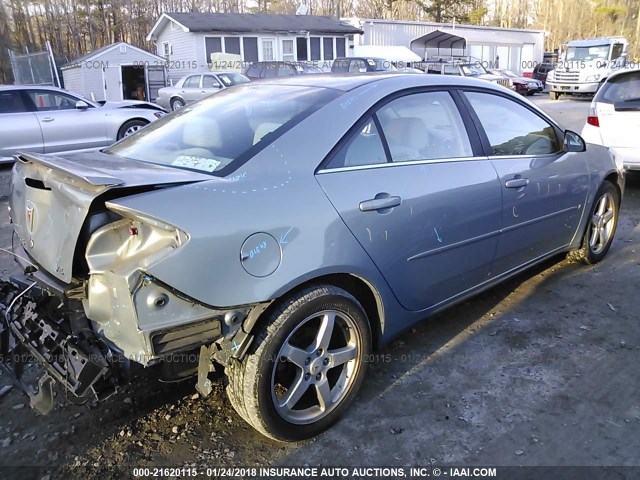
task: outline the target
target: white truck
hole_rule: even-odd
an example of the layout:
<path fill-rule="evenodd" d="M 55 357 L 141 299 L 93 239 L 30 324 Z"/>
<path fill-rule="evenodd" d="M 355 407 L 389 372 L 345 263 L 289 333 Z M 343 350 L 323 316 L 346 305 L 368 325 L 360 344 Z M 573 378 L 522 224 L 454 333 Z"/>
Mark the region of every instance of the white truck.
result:
<path fill-rule="evenodd" d="M 606 78 L 613 72 L 625 67 L 628 45 L 628 41 L 623 37 L 602 37 L 589 39 L 569 41 L 555 69 L 549 72 L 546 83 L 549 87 L 550 99 L 557 100 L 561 94 L 595 94 Z"/>

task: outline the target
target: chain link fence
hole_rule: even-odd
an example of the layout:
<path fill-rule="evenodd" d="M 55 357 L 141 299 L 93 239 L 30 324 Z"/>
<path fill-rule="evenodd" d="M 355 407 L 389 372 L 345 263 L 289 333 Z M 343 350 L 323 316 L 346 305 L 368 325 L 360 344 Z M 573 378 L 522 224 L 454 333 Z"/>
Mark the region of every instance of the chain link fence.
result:
<path fill-rule="evenodd" d="M 57 86 L 56 78 L 54 76 L 54 65 L 52 65 L 51 57 L 48 51 L 30 53 L 17 55 L 9 50 L 10 61 L 15 84 L 30 85 L 46 85 Z"/>

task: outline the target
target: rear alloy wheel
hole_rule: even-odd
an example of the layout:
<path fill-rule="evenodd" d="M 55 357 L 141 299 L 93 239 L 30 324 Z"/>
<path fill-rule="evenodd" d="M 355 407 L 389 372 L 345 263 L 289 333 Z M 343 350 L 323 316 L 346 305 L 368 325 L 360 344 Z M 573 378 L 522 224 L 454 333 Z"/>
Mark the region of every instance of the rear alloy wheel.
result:
<path fill-rule="evenodd" d="M 149 123 L 143 120 L 130 120 L 123 125 L 120 129 L 118 133 L 117 140 L 120 140 L 133 134 Z"/>
<path fill-rule="evenodd" d="M 286 301 L 281 308 L 272 314 L 258 335 L 249 353 L 241 362 L 231 361 L 226 370 L 229 381 L 227 392 L 233 406 L 249 424 L 268 437 L 282 441 L 297 441 L 317 435 L 336 422 L 355 397 L 365 375 L 366 365 L 364 360 L 371 350 L 371 333 L 365 312 L 355 298 L 344 290 L 331 286 L 320 286 L 307 289 Z"/>
<path fill-rule="evenodd" d="M 575 252 L 573 256 L 576 256 L 587 264 L 594 264 L 600 262 L 606 255 L 610 247 L 614 237 L 617 225 L 620 202 L 620 194 L 614 185 L 607 181 L 605 181 L 600 188 L 595 199 L 583 239 L 581 248 Z"/>
<path fill-rule="evenodd" d="M 185 106 L 185 102 L 180 98 L 175 98 L 170 101 L 171 110 L 174 111 L 179 110 Z"/>

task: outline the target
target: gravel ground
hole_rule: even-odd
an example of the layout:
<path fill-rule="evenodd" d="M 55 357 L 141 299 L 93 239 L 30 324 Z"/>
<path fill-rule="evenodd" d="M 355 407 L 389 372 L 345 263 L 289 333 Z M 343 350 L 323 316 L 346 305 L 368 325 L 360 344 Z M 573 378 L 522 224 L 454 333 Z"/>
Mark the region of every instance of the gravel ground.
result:
<path fill-rule="evenodd" d="M 115 478 L 113 467 L 118 466 L 130 476 L 131 466 L 182 466 L 196 463 L 227 466 L 308 465 L 640 465 L 640 411 L 639 386 L 640 334 L 635 296 L 640 280 L 640 175 L 630 175 L 615 241 L 607 258 L 597 266 L 587 267 L 559 257 L 426 321 L 379 352 L 358 399 L 340 422 L 328 432 L 309 442 L 283 445 L 264 438 L 248 427 L 232 409 L 219 379 L 211 396 L 204 399 L 195 394 L 193 381 L 163 385 L 148 374 L 103 403 L 78 406 L 65 401 L 63 392 L 58 392 L 59 405 L 48 417 L 35 414 L 22 394 L 12 389 L 0 402 L 3 412 L 0 422 L 0 465 L 17 467 L 1 471 L 1 478 Z M 0 204 L 0 247 L 10 245 L 4 202 Z M 1 255 L 0 268 L 5 275 L 13 268 L 9 256 Z M 40 471 L 16 468 L 25 465 L 42 466 Z M 0 375 L 0 386 L 10 384 L 8 377 Z"/>

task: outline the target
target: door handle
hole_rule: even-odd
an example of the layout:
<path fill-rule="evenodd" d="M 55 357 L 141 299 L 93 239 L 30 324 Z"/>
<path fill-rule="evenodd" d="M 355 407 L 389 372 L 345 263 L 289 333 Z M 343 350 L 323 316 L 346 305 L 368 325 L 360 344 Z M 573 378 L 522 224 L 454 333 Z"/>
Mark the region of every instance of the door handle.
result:
<path fill-rule="evenodd" d="M 48 122 L 46 123 L 54 121 L 54 118 L 50 117 L 46 117 L 42 118 L 43 123 L 44 122 Z"/>
<path fill-rule="evenodd" d="M 527 186 L 529 183 L 529 179 L 525 178 L 517 178 L 510 180 L 506 181 L 505 186 L 508 188 L 519 188 Z"/>
<path fill-rule="evenodd" d="M 364 212 L 369 211 L 389 209 L 401 205 L 401 198 L 398 196 L 390 196 L 387 194 L 377 194 L 376 198 L 367 200 L 360 202 L 359 207 L 360 211 Z"/>

